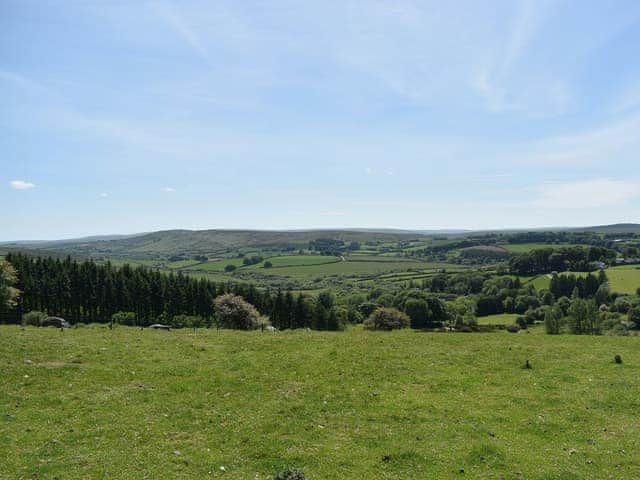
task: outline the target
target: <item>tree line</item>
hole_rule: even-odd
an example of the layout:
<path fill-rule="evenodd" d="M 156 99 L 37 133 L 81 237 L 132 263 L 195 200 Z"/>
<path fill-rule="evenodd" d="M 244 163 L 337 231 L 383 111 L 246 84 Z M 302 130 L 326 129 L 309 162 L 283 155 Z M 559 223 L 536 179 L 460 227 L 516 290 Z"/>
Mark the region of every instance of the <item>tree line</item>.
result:
<path fill-rule="evenodd" d="M 590 271 L 594 269 L 594 262 L 600 262 L 609 263 L 614 261 L 616 257 L 616 252 L 607 248 L 595 246 L 590 247 L 572 246 L 573 247 L 551 248 L 546 248 L 536 249 L 513 258 L 509 262 L 509 269 L 511 273 L 518 275 L 531 275 L 545 273 L 550 273 L 554 271 Z"/>
<path fill-rule="evenodd" d="M 338 330 L 342 321 L 333 296 L 325 292 L 314 299 L 302 294 L 294 296 L 290 291 L 279 291 L 261 290 L 250 284 L 214 282 L 206 279 L 198 279 L 178 273 L 164 273 L 142 266 L 133 267 L 127 264 L 121 267 L 115 267 L 110 263 L 98 264 L 91 260 L 79 261 L 71 258 L 33 257 L 20 253 L 9 253 L 5 259 L 15 280 L 13 287 L 21 294 L 12 300 L 11 311 L 13 321 L 19 321 L 24 314 L 34 310 L 63 317 L 72 323 L 110 322 L 114 315 L 120 313 L 120 318 L 131 318 L 122 312 L 131 313 L 137 325 L 147 325 L 158 321 L 181 327 L 185 316 L 198 317 L 203 325 L 215 325 L 214 300 L 218 297 L 230 293 L 241 297 L 256 308 L 261 315 L 268 316 L 271 324 L 277 328 L 312 328 L 322 330 Z"/>

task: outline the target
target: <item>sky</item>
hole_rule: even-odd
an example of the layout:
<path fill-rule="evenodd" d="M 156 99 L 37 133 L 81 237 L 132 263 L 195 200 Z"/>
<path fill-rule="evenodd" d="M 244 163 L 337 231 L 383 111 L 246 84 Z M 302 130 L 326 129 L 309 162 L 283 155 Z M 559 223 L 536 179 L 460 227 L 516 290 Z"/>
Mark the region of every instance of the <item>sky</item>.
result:
<path fill-rule="evenodd" d="M 0 240 L 51 239 L 172 229 L 244 228 L 267 229 L 353 227 L 428 229 L 478 229 L 577 226 L 640 221 L 640 1 L 512 1 L 254 1 L 0 0 Z"/>

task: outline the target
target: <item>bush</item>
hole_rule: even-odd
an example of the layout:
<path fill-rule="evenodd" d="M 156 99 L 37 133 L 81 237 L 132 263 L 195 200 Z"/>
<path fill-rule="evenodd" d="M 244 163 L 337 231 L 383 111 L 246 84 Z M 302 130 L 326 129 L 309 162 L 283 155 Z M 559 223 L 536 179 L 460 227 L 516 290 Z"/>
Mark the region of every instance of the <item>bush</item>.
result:
<path fill-rule="evenodd" d="M 195 329 L 206 325 L 202 317 L 197 316 L 185 315 L 176 315 L 171 319 L 170 325 L 174 328 L 191 328 Z"/>
<path fill-rule="evenodd" d="M 134 312 L 128 312 L 120 311 L 115 313 L 111 317 L 111 321 L 115 324 L 123 325 L 128 326 L 136 326 L 136 317 Z"/>
<path fill-rule="evenodd" d="M 379 304 L 372 302 L 368 301 L 370 302 L 363 302 L 359 304 L 357 308 L 360 313 L 366 317 L 367 317 L 373 313 L 379 306 Z"/>
<path fill-rule="evenodd" d="M 629 322 L 633 323 L 635 328 L 640 328 L 640 307 L 638 306 L 631 308 L 628 312 L 628 318 Z"/>
<path fill-rule="evenodd" d="M 224 269 L 225 272 L 231 272 L 235 271 L 237 267 L 236 266 L 232 264 L 229 264 L 225 266 Z"/>
<path fill-rule="evenodd" d="M 288 467 L 285 467 L 282 471 L 278 472 L 273 478 L 273 480 L 308 480 L 308 477 L 300 470 Z"/>
<path fill-rule="evenodd" d="M 36 311 L 31 311 L 22 315 L 22 321 L 24 325 L 37 326 L 41 326 L 42 322 L 47 318 L 48 318 L 48 314 L 46 312 Z"/>
<path fill-rule="evenodd" d="M 410 325 L 410 318 L 405 313 L 393 308 L 382 307 L 374 311 L 363 323 L 365 329 L 372 330 L 385 330 L 387 331 L 395 329 L 405 328 Z"/>
<path fill-rule="evenodd" d="M 624 314 L 628 313 L 632 306 L 631 299 L 630 297 L 626 296 L 620 296 L 622 297 L 617 297 L 614 302 L 614 307 L 616 311 Z"/>
<path fill-rule="evenodd" d="M 265 261 L 263 265 L 264 268 L 272 268 L 273 266 L 272 262 L 270 261 Z"/>
<path fill-rule="evenodd" d="M 231 294 L 226 294 L 217 298 L 214 302 L 214 311 L 216 319 L 219 325 L 226 328 L 248 330 L 260 327 L 260 317 L 258 312 L 254 306 L 247 302 L 242 297 Z"/>

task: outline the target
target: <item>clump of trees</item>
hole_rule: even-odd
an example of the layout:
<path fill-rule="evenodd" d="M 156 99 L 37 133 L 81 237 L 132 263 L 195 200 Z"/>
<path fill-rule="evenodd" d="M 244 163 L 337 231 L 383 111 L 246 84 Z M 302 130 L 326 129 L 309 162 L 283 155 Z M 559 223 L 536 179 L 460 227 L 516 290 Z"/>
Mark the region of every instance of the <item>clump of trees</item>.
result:
<path fill-rule="evenodd" d="M 609 263 L 615 261 L 616 255 L 615 251 L 604 247 L 592 246 L 588 247 L 574 246 L 570 247 L 552 248 L 547 248 L 535 249 L 512 258 L 509 262 L 509 268 L 510 272 L 518 275 L 529 275 L 545 273 L 566 271 L 570 270 L 575 271 L 592 271 L 596 262 Z"/>
<path fill-rule="evenodd" d="M 409 316 L 394 308 L 382 307 L 377 309 L 364 321 L 363 326 L 365 329 L 372 330 L 380 330 L 387 331 L 409 327 L 411 322 Z"/>
<path fill-rule="evenodd" d="M 262 256 L 258 255 L 253 255 L 249 257 L 245 256 L 243 259 L 243 265 L 247 266 L 256 264 L 261 263 L 264 259 Z"/>

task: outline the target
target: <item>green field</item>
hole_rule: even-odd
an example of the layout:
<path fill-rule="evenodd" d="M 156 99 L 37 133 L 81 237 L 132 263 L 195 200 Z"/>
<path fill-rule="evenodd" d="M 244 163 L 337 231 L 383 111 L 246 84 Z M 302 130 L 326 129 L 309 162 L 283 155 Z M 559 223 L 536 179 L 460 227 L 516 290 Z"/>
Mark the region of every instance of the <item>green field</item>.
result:
<path fill-rule="evenodd" d="M 640 354 L 637 337 L 515 335 L 502 332 L 486 334 L 428 334 L 411 331 L 371 333 L 355 328 L 343 333 L 282 332 L 275 334 L 222 331 L 152 331 L 121 327 L 114 330 L 90 327 L 64 331 L 0 325 L 0 478 L 110 478 L 114 479 L 193 478 L 268 479 L 285 464 L 301 468 L 313 479 L 366 479 L 485 478 L 521 479 L 638 478 L 640 474 L 639 376 Z M 622 366 L 611 361 L 614 354 L 623 355 Z M 520 368 L 528 358 L 534 369 Z"/>
<path fill-rule="evenodd" d="M 516 314 L 512 314 L 507 313 L 503 314 L 490 315 L 483 317 L 478 317 L 477 320 L 480 325 L 509 325 L 514 324 L 516 319 L 522 315 Z"/>
<path fill-rule="evenodd" d="M 435 268 L 433 263 L 428 262 L 408 261 L 401 259 L 392 258 L 376 257 L 376 259 L 356 260 L 351 259 L 344 261 L 313 265 L 303 265 L 263 270 L 261 273 L 297 278 L 320 277 L 336 275 L 375 275 L 388 272 L 398 272 L 405 271 L 409 269 L 424 269 Z"/>
<path fill-rule="evenodd" d="M 528 252 L 532 250 L 546 248 L 558 248 L 576 246 L 568 244 L 557 244 L 535 243 L 523 243 L 519 244 L 503 244 L 497 245 L 503 248 L 509 252 L 514 253 L 524 253 Z"/>
<path fill-rule="evenodd" d="M 611 291 L 621 293 L 634 294 L 640 286 L 640 266 L 636 265 L 625 265 L 623 266 L 612 267 L 605 270 Z M 551 275 L 544 274 L 536 277 L 529 281 L 538 289 L 547 289 L 550 283 Z M 572 274 L 578 276 L 586 276 L 589 272 L 561 272 L 564 274 Z M 598 272 L 592 272 L 594 275 Z"/>
<path fill-rule="evenodd" d="M 640 286 L 640 265 L 627 265 L 607 269 L 606 272 L 612 291 L 623 293 L 634 294 Z"/>
<path fill-rule="evenodd" d="M 272 263 L 273 267 L 272 268 L 320 265 L 342 261 L 339 257 L 332 256 L 312 255 L 285 255 L 283 256 L 278 256 L 270 257 L 265 259 Z M 262 261 L 261 263 L 245 267 L 250 270 L 260 269 L 264 269 Z"/>

